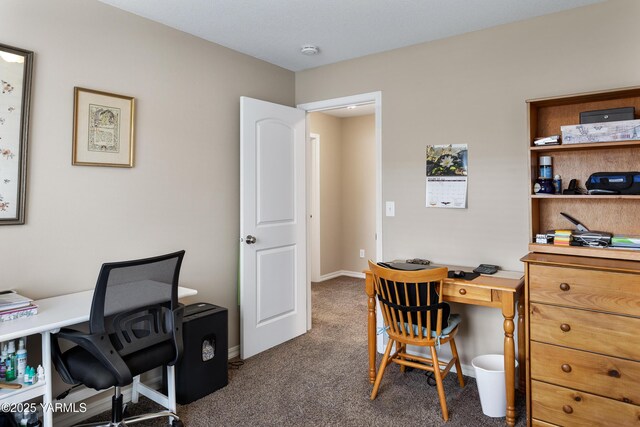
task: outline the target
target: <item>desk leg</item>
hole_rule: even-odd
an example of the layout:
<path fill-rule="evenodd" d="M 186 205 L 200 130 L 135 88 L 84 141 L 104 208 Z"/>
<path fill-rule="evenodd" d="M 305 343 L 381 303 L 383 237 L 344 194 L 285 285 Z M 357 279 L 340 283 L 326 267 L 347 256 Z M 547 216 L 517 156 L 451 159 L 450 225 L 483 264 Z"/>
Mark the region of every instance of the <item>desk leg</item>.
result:
<path fill-rule="evenodd" d="M 376 304 L 374 292 L 373 275 L 368 270 L 366 273 L 365 289 L 368 297 L 368 314 L 367 318 L 368 326 L 368 345 L 369 367 L 369 380 L 372 385 L 375 381 L 376 373 L 375 361 L 376 355 Z"/>
<path fill-rule="evenodd" d="M 514 314 L 515 308 L 513 292 L 502 292 L 502 312 L 504 319 L 503 327 L 505 336 L 504 341 L 505 377 L 507 406 L 506 413 L 506 420 L 508 426 L 515 426 L 515 349 L 513 333 L 514 331 Z"/>
<path fill-rule="evenodd" d="M 43 419 L 44 427 L 53 427 L 53 412 L 51 409 L 53 400 L 52 393 L 52 388 L 53 376 L 52 374 L 53 366 L 51 358 L 51 334 L 49 330 L 45 332 L 41 333 L 42 339 L 42 365 L 45 370 L 45 389 L 43 397 Z"/>

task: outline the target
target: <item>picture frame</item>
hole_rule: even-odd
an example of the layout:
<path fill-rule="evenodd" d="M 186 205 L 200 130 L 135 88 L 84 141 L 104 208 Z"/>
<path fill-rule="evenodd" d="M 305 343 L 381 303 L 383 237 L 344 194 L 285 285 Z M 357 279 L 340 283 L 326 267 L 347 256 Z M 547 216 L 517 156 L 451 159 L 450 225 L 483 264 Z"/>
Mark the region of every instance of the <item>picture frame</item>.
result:
<path fill-rule="evenodd" d="M 30 103 L 34 52 L 6 45 L 0 43 L 0 225 L 13 225 L 25 223 L 25 218 L 27 183 L 27 164 Z"/>
<path fill-rule="evenodd" d="M 134 164 L 134 130 L 135 98 L 128 96 L 79 87 L 74 87 L 74 117 L 73 134 L 72 165 L 118 167 L 131 168 Z"/>

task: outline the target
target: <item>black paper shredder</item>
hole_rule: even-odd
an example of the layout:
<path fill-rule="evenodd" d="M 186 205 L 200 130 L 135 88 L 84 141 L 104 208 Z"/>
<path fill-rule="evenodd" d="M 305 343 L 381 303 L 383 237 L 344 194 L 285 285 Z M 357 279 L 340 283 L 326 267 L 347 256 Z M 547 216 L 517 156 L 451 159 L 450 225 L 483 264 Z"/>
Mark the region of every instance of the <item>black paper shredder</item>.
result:
<path fill-rule="evenodd" d="M 226 308 L 207 303 L 195 303 L 185 307 L 183 319 L 183 355 L 176 367 L 176 399 L 178 404 L 187 404 L 203 397 L 227 385 L 228 381 L 228 312 Z"/>

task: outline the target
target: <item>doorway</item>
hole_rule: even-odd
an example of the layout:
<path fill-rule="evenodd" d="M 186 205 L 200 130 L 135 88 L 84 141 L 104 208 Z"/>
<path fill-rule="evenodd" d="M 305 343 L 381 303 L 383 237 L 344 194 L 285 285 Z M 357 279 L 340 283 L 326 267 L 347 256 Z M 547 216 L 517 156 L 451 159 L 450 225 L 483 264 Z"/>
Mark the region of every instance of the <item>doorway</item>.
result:
<path fill-rule="evenodd" d="M 381 138 L 381 92 L 365 94 L 305 104 L 297 106 L 307 112 L 308 154 L 307 158 L 308 216 L 308 257 L 307 328 L 311 330 L 311 281 L 320 281 L 341 275 L 363 277 L 362 270 L 366 268 L 366 259 L 382 260 Z M 325 165 L 320 163 L 321 151 Z M 323 122 L 323 126 L 318 126 L 317 121 Z M 322 232 L 319 224 L 322 217 Z M 323 246 L 321 251 L 320 240 Z"/>

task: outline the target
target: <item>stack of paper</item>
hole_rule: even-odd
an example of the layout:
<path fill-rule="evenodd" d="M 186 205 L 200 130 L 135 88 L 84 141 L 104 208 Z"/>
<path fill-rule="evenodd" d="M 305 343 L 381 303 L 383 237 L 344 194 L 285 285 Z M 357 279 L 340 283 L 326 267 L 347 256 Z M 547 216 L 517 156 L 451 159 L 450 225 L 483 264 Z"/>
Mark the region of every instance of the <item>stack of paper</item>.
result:
<path fill-rule="evenodd" d="M 552 145 L 556 145 L 560 144 L 561 140 L 561 139 L 560 135 L 553 135 L 551 136 L 535 138 L 534 143 L 534 145 L 539 146 Z"/>
<path fill-rule="evenodd" d="M 571 241 L 571 237 L 572 231 L 570 230 L 555 230 L 554 239 L 554 245 L 558 245 L 569 246 Z"/>

